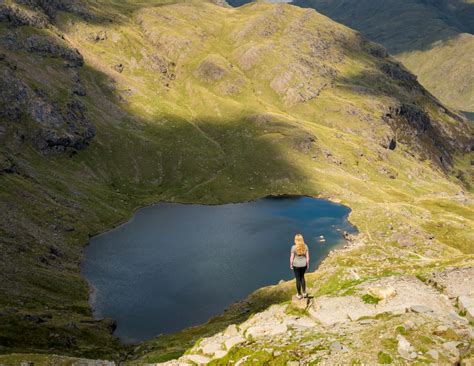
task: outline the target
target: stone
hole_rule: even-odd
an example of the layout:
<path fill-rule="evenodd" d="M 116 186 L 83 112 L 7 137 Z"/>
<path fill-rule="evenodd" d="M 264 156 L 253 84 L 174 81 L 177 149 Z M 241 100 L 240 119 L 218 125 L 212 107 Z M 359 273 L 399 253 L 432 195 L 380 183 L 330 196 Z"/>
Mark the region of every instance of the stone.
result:
<path fill-rule="evenodd" d="M 117 64 L 113 66 L 113 68 L 116 72 L 121 73 L 124 71 L 124 65 L 122 64 Z"/>
<path fill-rule="evenodd" d="M 413 347 L 407 339 L 401 335 L 397 336 L 398 343 L 397 350 L 400 356 L 405 359 L 408 360 L 412 360 L 413 358 L 414 349 Z M 415 354 L 415 359 L 416 357 L 416 352 Z"/>
<path fill-rule="evenodd" d="M 412 330 L 416 328 L 416 324 L 411 320 L 406 320 L 408 321 L 405 321 L 403 325 L 404 325 L 405 328 L 408 332 L 408 330 Z"/>
<path fill-rule="evenodd" d="M 391 286 L 373 286 L 368 288 L 367 293 L 370 295 L 386 302 L 390 300 L 391 298 L 395 297 L 397 293 L 395 289 Z"/>
<path fill-rule="evenodd" d="M 459 357 L 460 353 L 458 348 L 457 347 L 460 343 L 461 342 L 454 341 L 450 341 L 442 344 L 442 347 L 451 354 L 456 357 Z"/>
<path fill-rule="evenodd" d="M 415 305 L 410 307 L 410 310 L 415 313 L 427 313 L 432 312 L 434 311 L 430 308 L 426 306 L 422 305 Z"/>
<path fill-rule="evenodd" d="M 224 332 L 223 335 L 227 337 L 233 337 L 238 335 L 239 333 L 237 326 L 234 324 L 232 324 L 228 326 Z"/>
<path fill-rule="evenodd" d="M 227 355 L 228 352 L 223 350 L 218 350 L 214 353 L 214 357 L 212 358 L 216 359 L 221 358 Z"/>
<path fill-rule="evenodd" d="M 436 335 L 440 336 L 441 335 L 445 334 L 448 330 L 449 329 L 448 326 L 442 325 L 441 325 L 437 327 L 433 333 Z"/>
<path fill-rule="evenodd" d="M 212 342 L 204 345 L 202 348 L 203 353 L 209 355 L 214 355 L 215 352 L 222 350 L 221 344 L 219 343 L 212 343 Z"/>
<path fill-rule="evenodd" d="M 330 350 L 333 351 L 338 352 L 336 351 L 341 351 L 343 348 L 342 344 L 338 341 L 333 342 L 330 346 Z"/>
<path fill-rule="evenodd" d="M 245 356 L 240 359 L 236 362 L 235 366 L 239 366 L 246 362 L 249 358 L 248 354 L 247 356 Z"/>
<path fill-rule="evenodd" d="M 299 366 L 300 364 L 300 362 L 298 361 L 289 361 L 285 364 L 288 366 Z"/>
<path fill-rule="evenodd" d="M 224 344 L 227 350 L 229 350 L 236 345 L 242 343 L 246 341 L 246 339 L 239 335 L 238 335 L 228 339 L 224 342 Z"/>
<path fill-rule="evenodd" d="M 280 351 L 274 351 L 273 354 L 274 357 L 278 357 L 283 353 Z"/>
<path fill-rule="evenodd" d="M 434 361 L 437 361 L 439 358 L 439 352 L 437 350 L 431 349 L 426 353 L 426 354 L 430 356 Z"/>
<path fill-rule="evenodd" d="M 284 333 L 287 331 L 287 326 L 284 324 L 263 324 L 265 325 L 257 326 L 253 326 L 247 329 L 246 334 L 247 338 L 249 336 L 256 338 L 266 336 L 272 336 Z"/>
<path fill-rule="evenodd" d="M 293 295 L 292 298 L 292 306 L 296 308 L 304 310 L 305 309 L 309 306 L 310 302 L 310 298 L 305 298 L 297 299 L 299 298 L 295 295 Z"/>
<path fill-rule="evenodd" d="M 205 365 L 211 361 L 211 359 L 205 356 L 193 354 L 188 354 L 190 355 L 186 355 L 186 359 L 187 359 L 199 365 Z"/>
<path fill-rule="evenodd" d="M 469 322 L 466 318 L 462 317 L 458 314 L 455 312 L 451 312 L 450 311 L 449 316 L 454 321 L 461 324 L 466 324 L 466 326 Z"/>
<path fill-rule="evenodd" d="M 474 321 L 474 296 L 463 295 L 458 297 L 458 304 L 461 311 L 465 312 L 465 314 L 466 318 L 470 321 Z"/>

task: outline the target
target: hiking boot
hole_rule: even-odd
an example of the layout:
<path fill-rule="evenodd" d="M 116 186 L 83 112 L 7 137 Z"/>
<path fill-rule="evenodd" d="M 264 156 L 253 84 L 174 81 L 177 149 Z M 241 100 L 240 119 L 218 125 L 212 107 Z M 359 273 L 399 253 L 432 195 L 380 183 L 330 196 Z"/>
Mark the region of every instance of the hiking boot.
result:
<path fill-rule="evenodd" d="M 303 293 L 303 298 L 307 298 L 308 296 L 308 294 L 307 293 Z"/>
<path fill-rule="evenodd" d="M 302 299 L 303 298 L 302 295 L 298 294 L 295 296 L 299 299 Z"/>

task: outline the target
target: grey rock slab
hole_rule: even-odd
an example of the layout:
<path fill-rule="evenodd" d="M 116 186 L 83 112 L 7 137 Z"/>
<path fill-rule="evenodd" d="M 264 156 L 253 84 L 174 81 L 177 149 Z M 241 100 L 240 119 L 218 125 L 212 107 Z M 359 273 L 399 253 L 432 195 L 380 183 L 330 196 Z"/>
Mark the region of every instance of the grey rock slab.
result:
<path fill-rule="evenodd" d="M 426 354 L 432 358 L 433 360 L 437 361 L 439 358 L 439 352 L 436 350 L 432 349 L 430 350 L 426 353 Z"/>
<path fill-rule="evenodd" d="M 465 312 L 466 314 L 466 318 L 470 321 L 474 321 L 474 295 L 471 296 L 467 295 L 460 295 L 458 299 L 458 304 L 461 310 Z"/>
<path fill-rule="evenodd" d="M 342 344 L 338 341 L 334 342 L 330 345 L 330 350 L 333 351 L 341 351 L 343 348 Z"/>
<path fill-rule="evenodd" d="M 412 312 L 419 313 L 427 313 L 432 312 L 434 311 L 430 308 L 426 306 L 422 305 L 413 305 L 415 306 L 411 306 L 410 309 Z"/>

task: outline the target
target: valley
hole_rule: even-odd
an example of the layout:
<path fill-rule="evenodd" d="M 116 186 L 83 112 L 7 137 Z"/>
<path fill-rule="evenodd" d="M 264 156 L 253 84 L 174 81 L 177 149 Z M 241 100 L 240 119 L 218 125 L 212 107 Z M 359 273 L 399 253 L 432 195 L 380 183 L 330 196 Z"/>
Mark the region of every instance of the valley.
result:
<path fill-rule="evenodd" d="M 113 319 L 94 319 L 89 302 L 89 286 L 80 273 L 85 246 L 93 236 L 128 220 L 136 209 L 158 202 L 214 204 L 245 202 L 272 195 L 304 195 L 338 202 L 352 209 L 348 219 L 360 232 L 347 249 L 331 253 L 308 279 L 314 298 L 354 296 L 361 298 L 366 285 L 389 277 L 428 279 L 447 270 L 473 267 L 474 217 L 472 154 L 472 126 L 460 113 L 439 101 L 416 81 L 416 77 L 378 45 L 313 10 L 280 4 L 255 3 L 236 8 L 205 1 L 173 2 L 155 0 L 133 1 L 94 0 L 76 1 L 5 0 L 0 6 L 0 307 L 0 363 L 11 364 L 35 358 L 37 364 L 82 358 L 149 363 L 179 358 L 204 338 L 215 336 L 233 324 L 242 324 L 273 306 L 289 306 L 294 285 L 291 281 L 259 289 L 204 324 L 155 338 L 136 347 L 126 346 L 112 335 L 116 325 Z M 363 343 L 349 347 L 352 358 L 364 347 L 360 362 L 376 362 L 381 352 L 402 363 L 393 329 L 374 316 L 375 327 L 363 325 Z M 422 327 L 412 327 L 408 338 L 428 337 L 430 347 L 438 347 L 447 342 L 458 342 L 463 351 L 442 359 L 447 361 L 472 357 L 472 349 L 463 347 L 470 335 L 463 321 L 451 331 L 431 336 L 442 320 L 436 319 Z M 290 343 L 282 354 L 268 358 L 287 360 L 299 343 Z M 235 361 L 258 351 L 249 346 L 233 356 Z M 421 359 L 432 360 L 427 347 L 417 344 Z M 321 348 L 329 355 L 332 342 L 324 342 Z M 410 314 L 404 320 L 422 319 L 424 315 Z M 403 322 L 395 314 L 393 325 Z M 323 337 L 315 329 L 311 337 Z"/>

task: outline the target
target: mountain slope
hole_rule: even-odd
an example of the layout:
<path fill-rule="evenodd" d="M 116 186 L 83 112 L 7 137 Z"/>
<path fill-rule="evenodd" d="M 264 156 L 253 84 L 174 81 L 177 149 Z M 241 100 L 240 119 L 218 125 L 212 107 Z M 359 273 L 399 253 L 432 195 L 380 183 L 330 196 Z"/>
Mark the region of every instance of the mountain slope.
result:
<path fill-rule="evenodd" d="M 474 6 L 472 2 L 452 0 L 438 1 L 421 1 L 417 0 L 387 1 L 382 2 L 369 0 L 358 1 L 346 0 L 298 0 L 293 4 L 313 8 L 334 19 L 360 32 L 369 39 L 384 45 L 396 58 L 405 63 L 409 70 L 419 77 L 422 84 L 441 101 L 454 108 L 466 111 L 474 111 L 472 84 L 472 60 L 474 56 L 472 52 L 474 19 Z"/>
<path fill-rule="evenodd" d="M 318 286 L 337 291 L 348 268 L 357 268 L 363 281 L 393 272 L 418 274 L 451 266 L 472 265 L 473 233 L 465 229 L 472 224 L 471 166 L 472 132 L 466 121 L 440 104 L 416 82 L 415 77 L 387 55 L 382 48 L 316 12 L 286 5 L 254 4 L 234 9 L 205 2 L 117 1 L 5 1 L 0 10 L 0 83 L 1 123 L 0 212 L 1 280 L 0 291 L 0 352 L 5 353 L 21 351 L 124 358 L 131 349 L 121 345 L 110 334 L 115 324 L 109 319 L 94 322 L 88 302 L 88 286 L 80 275 L 82 251 L 90 236 L 126 220 L 135 208 L 158 201 L 219 203 L 249 200 L 271 194 L 303 194 L 337 199 L 352 208 L 351 221 L 365 233 L 365 244 L 349 259 L 333 258 L 337 276 L 329 271 L 318 273 Z M 251 305 L 238 305 L 209 323 L 174 335 L 159 338 L 144 350 L 169 357 L 183 352 L 200 337 L 217 332 L 231 321 L 241 321 L 272 303 L 288 300 L 288 290 L 264 290 L 251 296 Z"/>

